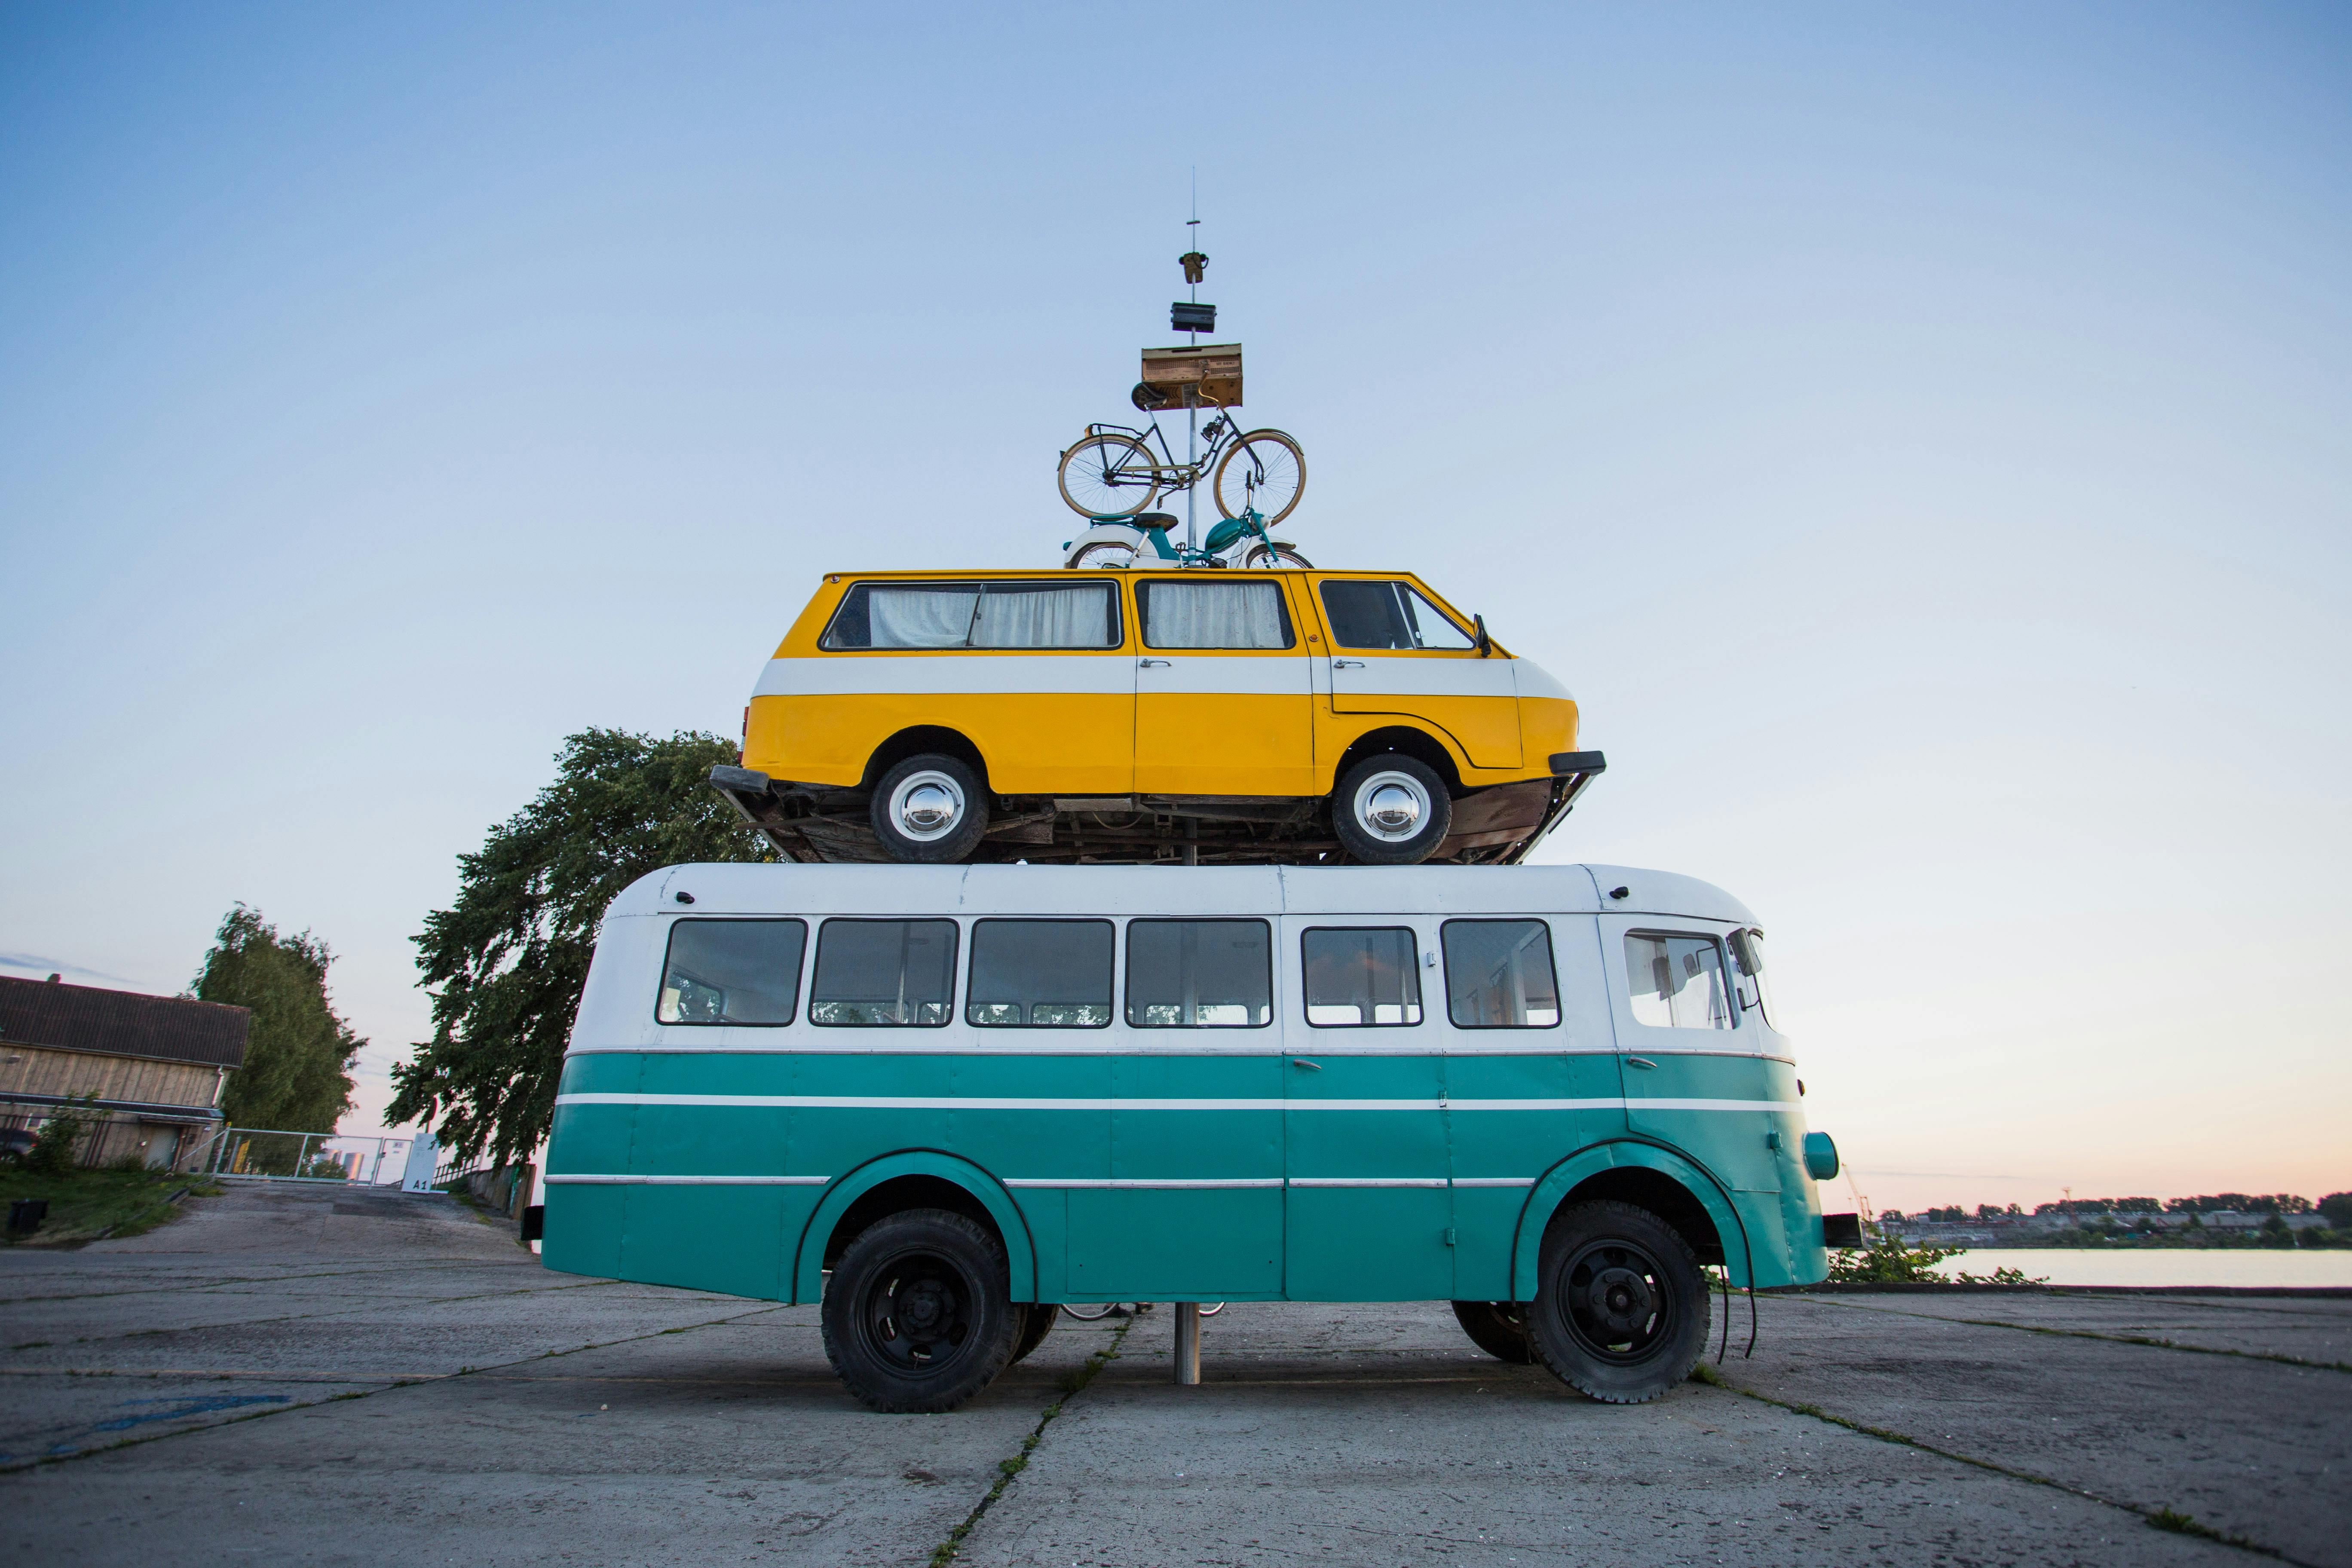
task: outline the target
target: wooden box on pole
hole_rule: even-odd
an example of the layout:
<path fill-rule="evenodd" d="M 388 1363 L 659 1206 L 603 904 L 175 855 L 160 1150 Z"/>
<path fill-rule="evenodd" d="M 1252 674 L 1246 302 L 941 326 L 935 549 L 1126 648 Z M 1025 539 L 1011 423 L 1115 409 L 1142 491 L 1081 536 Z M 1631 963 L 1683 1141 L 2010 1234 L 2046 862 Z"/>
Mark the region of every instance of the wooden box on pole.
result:
<path fill-rule="evenodd" d="M 1242 345 L 1235 343 L 1142 350 L 1141 385 L 1162 397 L 1160 407 L 1181 407 L 1187 404 L 1186 388 L 1192 388 L 1192 404 L 1205 407 L 1240 406 L 1243 397 Z"/>

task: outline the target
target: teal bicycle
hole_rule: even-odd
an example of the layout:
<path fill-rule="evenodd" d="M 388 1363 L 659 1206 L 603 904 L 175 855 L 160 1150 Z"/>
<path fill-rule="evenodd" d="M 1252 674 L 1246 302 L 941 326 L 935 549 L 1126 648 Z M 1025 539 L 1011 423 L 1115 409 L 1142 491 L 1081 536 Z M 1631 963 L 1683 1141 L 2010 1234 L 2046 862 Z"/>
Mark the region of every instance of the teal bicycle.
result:
<path fill-rule="evenodd" d="M 1272 536 L 1270 521 L 1253 507 L 1245 506 L 1239 516 L 1224 518 L 1213 527 L 1198 549 L 1170 537 L 1170 530 L 1180 525 L 1176 517 L 1163 513 L 1093 517 L 1092 526 L 1076 540 L 1065 542 L 1065 568 L 1127 569 L 1159 566 L 1311 569 L 1311 563 L 1286 541 Z"/>

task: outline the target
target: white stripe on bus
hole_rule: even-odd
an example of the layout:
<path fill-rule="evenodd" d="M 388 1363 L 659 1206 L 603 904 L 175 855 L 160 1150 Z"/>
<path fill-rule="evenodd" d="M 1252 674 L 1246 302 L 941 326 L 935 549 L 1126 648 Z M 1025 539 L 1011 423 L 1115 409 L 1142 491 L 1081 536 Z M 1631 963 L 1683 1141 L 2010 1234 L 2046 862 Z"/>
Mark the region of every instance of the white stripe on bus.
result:
<path fill-rule="evenodd" d="M 1591 1099 L 1433 1100 L 1408 1099 L 1346 1100 L 1228 1099 L 992 1098 L 575 1093 L 558 1095 L 556 1104 L 914 1110 L 1189 1111 L 1192 1110 L 1412 1112 L 1448 1110 L 1463 1111 L 1557 1111 L 1609 1110 L 1797 1112 L 1801 1102 L 1732 1099 Z"/>
<path fill-rule="evenodd" d="M 743 1184 L 764 1185 L 823 1185 L 834 1179 L 826 1176 L 587 1174 L 548 1174 L 544 1179 L 548 1184 Z"/>
<path fill-rule="evenodd" d="M 1127 1189 L 1168 1190 L 1307 1188 L 1389 1188 L 1525 1187 L 1533 1185 L 1535 1177 L 1416 1178 L 1367 1177 L 1270 1177 L 1266 1178 L 1171 1178 L 1168 1179 L 1005 1178 L 1002 1184 L 1017 1189 Z M 547 1175 L 545 1182 L 555 1184 L 824 1185 L 834 1179 L 826 1176 L 674 1175 L 566 1173 Z"/>

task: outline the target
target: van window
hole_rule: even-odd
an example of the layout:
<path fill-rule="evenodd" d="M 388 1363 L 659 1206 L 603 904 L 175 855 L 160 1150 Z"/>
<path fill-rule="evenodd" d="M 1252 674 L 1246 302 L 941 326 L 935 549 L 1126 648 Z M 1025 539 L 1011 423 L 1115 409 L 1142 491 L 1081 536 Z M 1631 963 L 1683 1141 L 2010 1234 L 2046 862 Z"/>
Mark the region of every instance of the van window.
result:
<path fill-rule="evenodd" d="M 1473 640 L 1411 585 L 1395 581 L 1326 580 L 1320 590 L 1336 646 L 1361 649 L 1424 649 L 1465 650 L 1476 646 Z"/>
<path fill-rule="evenodd" d="M 1258 920 L 1134 920 L 1128 926 L 1128 1023 L 1136 1027 L 1257 1027 L 1271 1022 L 1271 942 L 1268 923 Z"/>
<path fill-rule="evenodd" d="M 1108 921 L 990 919 L 974 924 L 966 1012 L 967 1022 L 980 1026 L 1108 1027 L 1112 1018 L 1114 929 Z"/>
<path fill-rule="evenodd" d="M 1652 1026 L 1727 1030 L 1735 1026 L 1720 947 L 1712 937 L 1629 932 L 1624 939 L 1628 986 L 1634 1022 Z"/>
<path fill-rule="evenodd" d="M 1294 637 L 1281 587 L 1272 581 L 1187 582 L 1149 578 L 1136 586 L 1144 645 L 1154 648 L 1246 649 L 1281 649 L 1294 647 Z"/>
<path fill-rule="evenodd" d="M 1307 1020 L 1315 1026 L 1389 1026 L 1419 1025 L 1422 1016 L 1416 932 L 1409 928 L 1320 928 L 1306 931 L 1301 937 Z"/>
<path fill-rule="evenodd" d="M 957 931 L 951 920 L 887 920 L 833 919 L 822 924 L 811 989 L 811 1023 L 836 1026 L 944 1026 L 951 1017 Z"/>
<path fill-rule="evenodd" d="M 1442 930 L 1447 980 L 1449 1018 L 1457 1028 L 1553 1027 L 1559 1022 L 1559 1003 L 1547 924 L 1538 920 L 1463 920 L 1447 921 Z"/>
<path fill-rule="evenodd" d="M 771 1026 L 791 1024 L 795 1013 L 806 931 L 803 920 L 681 919 L 672 925 L 656 1009 L 657 1021 L 666 1025 L 732 1025 Z"/>
<path fill-rule="evenodd" d="M 905 648 L 1097 648 L 1117 647 L 1121 640 L 1115 587 L 1109 584 L 1022 583 L 975 584 L 931 583 L 863 583 L 851 587 L 820 643 L 825 649 Z"/>

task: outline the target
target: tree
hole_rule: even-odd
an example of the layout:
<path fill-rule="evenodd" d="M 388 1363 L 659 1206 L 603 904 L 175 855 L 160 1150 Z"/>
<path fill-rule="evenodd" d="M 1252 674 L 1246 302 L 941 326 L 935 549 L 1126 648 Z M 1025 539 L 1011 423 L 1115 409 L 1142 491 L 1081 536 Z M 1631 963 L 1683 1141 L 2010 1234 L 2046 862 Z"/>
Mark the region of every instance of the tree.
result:
<path fill-rule="evenodd" d="M 709 733 L 680 732 L 667 739 L 593 728 L 568 738 L 557 757 L 558 775 L 526 808 L 490 830 L 480 851 L 459 856 L 460 889 L 453 907 L 430 913 L 416 942 L 424 984 L 431 990 L 434 1037 L 392 1072 L 396 1091 L 387 1121 L 424 1120 L 462 1158 L 488 1149 L 500 1163 L 524 1156 L 544 1138 L 551 1123 L 557 1081 L 602 915 L 615 896 L 648 871 L 688 861 L 772 861 L 774 854 L 707 784 L 710 767 L 738 760 L 734 742 Z"/>
<path fill-rule="evenodd" d="M 197 999 L 247 1007 L 253 1014 L 244 1064 L 229 1075 L 220 1108 L 233 1125 L 329 1133 L 351 1103 L 351 1066 L 365 1043 L 335 1014 L 325 984 L 333 956 L 325 943 L 308 931 L 284 938 L 257 911 L 238 902 L 226 917 L 192 989 Z"/>
<path fill-rule="evenodd" d="M 2340 1192 L 2325 1195 L 2316 1205 L 2331 1227 L 2337 1230 L 2352 1230 L 2352 1192 Z"/>

